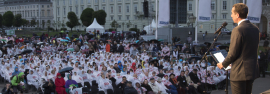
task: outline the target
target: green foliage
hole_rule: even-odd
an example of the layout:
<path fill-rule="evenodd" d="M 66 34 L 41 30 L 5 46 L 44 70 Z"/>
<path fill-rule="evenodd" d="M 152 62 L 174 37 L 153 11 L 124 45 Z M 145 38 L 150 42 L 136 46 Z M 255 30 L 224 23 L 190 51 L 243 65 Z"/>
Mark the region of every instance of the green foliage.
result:
<path fill-rule="evenodd" d="M 68 29 L 66 28 L 61 28 L 60 31 L 64 30 L 65 31 Z"/>
<path fill-rule="evenodd" d="M 2 28 L 2 27 L 3 23 L 2 25 L 3 19 L 3 18 L 1 14 L 0 15 L 0 28 Z"/>
<path fill-rule="evenodd" d="M 22 24 L 23 26 L 27 26 L 27 20 L 26 19 L 22 19 Z"/>
<path fill-rule="evenodd" d="M 87 8 L 85 9 L 84 9 L 80 17 L 81 20 L 83 25 L 87 27 L 88 26 L 93 22 L 93 16 L 94 10 L 91 8 Z"/>
<path fill-rule="evenodd" d="M 79 23 L 78 18 L 74 12 L 70 12 L 69 11 L 68 16 L 69 21 L 65 23 L 67 24 L 66 25 L 70 28 L 71 28 L 71 32 L 73 27 L 74 29 L 74 27 L 79 25 Z"/>
<path fill-rule="evenodd" d="M 136 28 L 135 28 L 130 28 L 129 31 L 135 31 L 136 32 L 140 30 Z"/>
<path fill-rule="evenodd" d="M 103 10 L 97 10 L 99 11 L 95 11 L 93 14 L 93 19 L 96 18 L 97 22 L 101 25 L 105 25 L 106 21 L 107 13 Z"/>
<path fill-rule="evenodd" d="M 2 22 L 4 26 L 9 27 L 11 27 L 13 24 L 14 16 L 12 12 L 10 11 L 8 11 L 4 13 L 3 18 L 3 22 Z"/>
<path fill-rule="evenodd" d="M 13 21 L 13 26 L 18 27 L 22 26 L 22 21 L 23 21 L 21 17 L 21 14 L 16 14 Z"/>
<path fill-rule="evenodd" d="M 114 28 L 110 28 L 109 31 L 114 31 L 115 29 Z"/>
<path fill-rule="evenodd" d="M 30 23 L 30 26 L 35 26 L 36 24 L 36 23 L 35 19 L 32 19 Z"/>
<path fill-rule="evenodd" d="M 116 28 L 117 26 L 117 22 L 115 20 L 110 24 L 112 28 L 113 27 Z"/>

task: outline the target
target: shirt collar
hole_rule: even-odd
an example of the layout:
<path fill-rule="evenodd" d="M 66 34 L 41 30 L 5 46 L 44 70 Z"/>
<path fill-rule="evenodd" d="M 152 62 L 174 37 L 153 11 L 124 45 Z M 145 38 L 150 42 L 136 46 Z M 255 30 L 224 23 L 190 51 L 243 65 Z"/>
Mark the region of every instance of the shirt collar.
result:
<path fill-rule="evenodd" d="M 249 20 L 247 19 L 242 19 L 242 20 L 238 22 L 238 26 L 244 21 Z"/>

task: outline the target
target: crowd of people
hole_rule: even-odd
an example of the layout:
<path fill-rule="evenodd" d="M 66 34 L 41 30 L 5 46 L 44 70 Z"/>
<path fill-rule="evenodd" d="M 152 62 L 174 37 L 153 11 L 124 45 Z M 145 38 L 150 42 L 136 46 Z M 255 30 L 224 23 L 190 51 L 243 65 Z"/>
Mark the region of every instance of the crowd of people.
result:
<path fill-rule="evenodd" d="M 207 89 L 205 88 L 212 89 L 224 88 L 226 75 L 225 70 L 217 68 L 215 64 L 204 61 L 197 60 L 192 56 L 201 57 L 203 52 L 196 53 L 190 49 L 188 44 L 184 44 L 183 47 L 177 46 L 177 42 L 171 43 L 156 41 L 143 41 L 143 39 L 130 41 L 122 39 L 109 39 L 91 38 L 81 35 L 76 38 L 72 38 L 59 36 L 55 37 L 38 37 L 34 36 L 30 38 L 13 38 L 13 36 L 7 37 L 1 37 L 3 47 L 1 49 L 1 66 L 0 70 L 2 79 L 9 82 L 6 88 L 2 89 L 3 94 L 19 93 L 26 92 L 31 89 L 37 89 L 43 91 L 44 94 L 51 94 L 55 93 L 60 94 L 67 94 L 72 93 L 75 88 L 88 88 L 87 92 L 91 92 L 91 94 L 103 93 L 108 94 L 200 94 Z M 61 70 L 70 67 L 74 69 L 67 72 L 58 72 Z M 192 52 L 196 54 L 191 54 Z"/>

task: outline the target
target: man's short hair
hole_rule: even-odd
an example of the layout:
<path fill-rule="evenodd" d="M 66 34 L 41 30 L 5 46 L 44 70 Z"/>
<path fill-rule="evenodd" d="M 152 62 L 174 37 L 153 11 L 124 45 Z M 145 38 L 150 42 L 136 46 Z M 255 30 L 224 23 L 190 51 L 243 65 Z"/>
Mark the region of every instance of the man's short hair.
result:
<path fill-rule="evenodd" d="M 242 3 L 236 3 L 238 4 L 234 4 L 233 7 L 235 8 L 234 12 L 239 14 L 239 17 L 243 19 L 246 19 L 249 11 L 247 5 Z"/>

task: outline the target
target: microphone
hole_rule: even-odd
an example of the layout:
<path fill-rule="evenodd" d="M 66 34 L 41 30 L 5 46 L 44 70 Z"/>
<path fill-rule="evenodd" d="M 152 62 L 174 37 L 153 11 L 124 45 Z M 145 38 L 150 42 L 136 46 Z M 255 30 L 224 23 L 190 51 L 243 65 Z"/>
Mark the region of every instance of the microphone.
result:
<path fill-rule="evenodd" d="M 227 22 L 224 22 L 222 25 L 214 34 L 216 34 L 220 32 L 222 28 L 226 27 L 227 26 Z"/>

